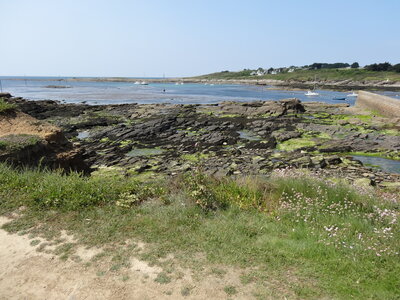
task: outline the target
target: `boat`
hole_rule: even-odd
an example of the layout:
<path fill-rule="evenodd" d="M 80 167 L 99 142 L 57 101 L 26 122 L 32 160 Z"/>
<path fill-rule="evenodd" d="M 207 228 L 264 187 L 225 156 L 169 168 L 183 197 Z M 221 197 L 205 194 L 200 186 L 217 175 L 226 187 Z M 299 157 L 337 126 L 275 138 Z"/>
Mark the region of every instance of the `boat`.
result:
<path fill-rule="evenodd" d="M 143 81 L 139 84 L 142 85 L 148 85 L 148 83 L 144 81 Z"/>
<path fill-rule="evenodd" d="M 347 95 L 347 97 L 356 97 L 359 95 L 353 91 L 352 92 L 352 93 Z"/>
<path fill-rule="evenodd" d="M 138 81 L 137 81 L 133 84 L 138 85 L 141 83 Z"/>
<path fill-rule="evenodd" d="M 319 94 L 319 93 L 309 90 L 308 89 L 307 93 L 304 94 L 307 96 L 318 96 Z"/>
<path fill-rule="evenodd" d="M 318 94 L 315 90 L 316 90 L 316 83 L 315 85 L 316 79 L 316 75 L 314 78 L 314 85 L 313 90 L 308 90 L 307 93 L 304 94 L 307 96 L 319 96 L 319 92 Z"/>
<path fill-rule="evenodd" d="M 331 100 L 338 100 L 342 101 L 346 100 L 346 97 L 335 97 Z"/>

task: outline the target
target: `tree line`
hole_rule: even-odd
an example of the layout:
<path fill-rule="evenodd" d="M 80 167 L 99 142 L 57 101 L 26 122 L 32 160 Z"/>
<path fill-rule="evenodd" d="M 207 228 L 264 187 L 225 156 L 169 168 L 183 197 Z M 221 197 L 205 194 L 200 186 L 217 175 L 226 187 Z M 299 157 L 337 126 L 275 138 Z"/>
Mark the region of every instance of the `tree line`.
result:
<path fill-rule="evenodd" d="M 310 69 L 326 69 L 351 68 L 356 69 L 360 67 L 358 62 L 354 62 L 353 64 L 343 63 L 314 63 L 310 65 L 303 66 L 303 68 Z M 368 65 L 367 65 L 363 68 L 370 71 L 389 71 L 400 72 L 400 64 L 397 64 L 393 65 L 388 62 L 383 62 L 385 63 L 376 63 Z"/>
<path fill-rule="evenodd" d="M 392 71 L 400 73 L 400 63 L 398 64 L 393 65 L 388 62 L 384 62 L 386 63 L 376 63 L 368 65 L 367 64 L 364 68 L 367 70 L 372 71 Z"/>
<path fill-rule="evenodd" d="M 342 69 L 347 68 L 356 69 L 360 68 L 359 62 L 355 62 L 351 64 L 347 63 L 338 62 L 336 63 L 314 63 L 309 65 L 305 65 L 300 67 L 298 66 L 294 66 L 279 68 L 272 68 L 267 69 L 259 68 L 255 70 L 247 69 L 243 69 L 242 73 L 243 72 L 248 72 L 252 75 L 274 74 L 281 73 L 292 72 L 296 70 L 308 70 L 331 69 Z M 364 69 L 370 71 L 390 71 L 400 73 L 400 63 L 392 65 L 388 61 L 383 63 L 376 63 L 364 66 Z M 227 70 L 226 71 L 222 71 L 222 73 L 226 73 L 230 71 Z"/>

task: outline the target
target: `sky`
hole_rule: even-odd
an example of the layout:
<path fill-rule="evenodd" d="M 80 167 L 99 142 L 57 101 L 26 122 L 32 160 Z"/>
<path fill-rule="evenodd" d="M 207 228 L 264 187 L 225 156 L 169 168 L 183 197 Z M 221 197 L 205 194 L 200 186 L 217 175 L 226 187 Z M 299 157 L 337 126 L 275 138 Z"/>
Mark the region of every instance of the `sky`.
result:
<path fill-rule="evenodd" d="M 248 0 L 106 0 L 0 0 L 0 76 L 94 76 L 157 77 L 192 76 L 225 70 L 236 71 L 246 68 L 298 66 L 319 62 L 358 62 L 362 65 L 378 62 L 400 63 L 400 0 L 394 0 Z"/>

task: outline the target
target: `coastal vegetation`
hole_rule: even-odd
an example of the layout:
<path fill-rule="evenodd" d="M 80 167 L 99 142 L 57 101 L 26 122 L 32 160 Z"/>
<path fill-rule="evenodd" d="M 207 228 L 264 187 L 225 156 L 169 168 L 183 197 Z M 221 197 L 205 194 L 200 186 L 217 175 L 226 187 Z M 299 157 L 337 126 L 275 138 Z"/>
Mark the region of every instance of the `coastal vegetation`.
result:
<path fill-rule="evenodd" d="M 376 63 L 369 65 L 365 66 L 366 71 L 367 70 L 374 71 L 379 71 L 377 72 L 384 71 L 393 71 L 399 73 L 400 73 L 400 64 L 392 65 L 390 63 L 386 62 L 384 63 Z"/>
<path fill-rule="evenodd" d="M 338 81 L 342 80 L 363 81 L 383 81 L 387 80 L 392 81 L 400 81 L 400 73 L 393 71 L 378 71 L 363 69 L 349 68 L 351 69 L 317 69 L 307 70 L 297 69 L 292 72 L 284 72 L 276 74 L 266 74 L 259 76 L 255 76 L 249 75 L 255 70 L 246 70 L 235 72 L 224 71 L 200 76 L 193 78 L 202 79 L 221 79 L 225 80 L 236 79 L 268 79 L 283 80 L 287 81 L 291 80 L 296 81 L 311 81 L 315 80 L 320 81 Z"/>
<path fill-rule="evenodd" d="M 17 107 L 15 106 L 17 105 L 13 104 L 7 102 L 2 98 L 0 98 L 0 114 L 5 113 L 7 113 L 14 110 Z"/>
<path fill-rule="evenodd" d="M 286 99 L 278 101 L 226 102 L 215 105 L 132 104 L 99 106 L 63 104 L 51 101 L 29 101 L 9 96 L 6 103 L 17 106 L 15 113 L 2 114 L 0 120 L 0 212 L 2 228 L 14 234 L 6 237 L 25 240 L 31 251 L 62 259 L 58 263 L 76 263 L 79 267 L 90 269 L 94 277 L 120 278 L 123 282 L 138 274 L 145 276 L 149 273 L 135 273 L 137 262 L 152 270 L 151 275 L 143 279 L 159 288 L 181 289 L 182 297 L 194 295 L 201 287 L 218 278 L 222 283 L 212 289 L 230 297 L 311 299 L 320 298 L 338 299 L 359 298 L 393 299 L 399 295 L 396 279 L 400 271 L 399 254 L 399 175 L 385 170 L 385 163 L 376 159 L 394 162 L 399 158 L 399 131 L 397 121 L 366 111 L 356 111 L 341 104 L 303 103 L 296 99 Z M 356 158 L 371 155 L 365 164 Z M 85 257 L 81 249 L 93 254 Z"/>
<path fill-rule="evenodd" d="M 179 267 L 189 269 L 200 278 L 218 264 L 218 274 L 223 277 L 227 269 L 234 268 L 240 272 L 241 285 L 226 287 L 226 294 L 234 294 L 249 284 L 253 286 L 253 296 L 260 298 L 279 296 L 270 291 L 279 282 L 279 295 L 291 298 L 368 298 L 391 299 L 398 297 L 397 277 L 400 271 L 399 255 L 398 196 L 371 188 L 356 186 L 334 178 L 323 178 L 317 173 L 288 169 L 276 170 L 269 176 L 225 178 L 220 179 L 206 175 L 198 171 L 187 173 L 169 180 L 156 180 L 138 181 L 135 177 L 100 175 L 86 178 L 77 173 L 66 175 L 59 171 L 32 169 L 15 169 L 2 162 L 0 166 L 0 212 L 14 217 L 2 227 L 11 232 L 28 235 L 39 251 L 46 251 L 46 245 L 55 245 L 57 254 L 63 259 L 73 259 L 77 246 L 98 247 L 104 250 L 96 257 L 111 257 L 114 263 L 107 272 L 120 272 L 129 267 L 129 258 L 135 255 L 163 269 L 154 280 L 165 285 L 179 277 Z M 74 242 L 63 242 L 60 238 L 63 229 L 75 237 Z M 146 244 L 145 251 L 137 252 L 138 241 Z M 41 246 L 40 238 L 48 239 Z M 96 259 L 89 263 L 96 266 Z"/>

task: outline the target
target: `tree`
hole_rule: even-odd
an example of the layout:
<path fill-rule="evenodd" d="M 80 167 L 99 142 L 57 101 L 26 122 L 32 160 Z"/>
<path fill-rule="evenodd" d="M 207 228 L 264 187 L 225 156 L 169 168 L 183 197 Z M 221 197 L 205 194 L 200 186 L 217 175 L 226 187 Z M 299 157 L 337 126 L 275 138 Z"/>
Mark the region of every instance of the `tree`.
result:
<path fill-rule="evenodd" d="M 310 69 L 321 69 L 323 64 L 321 63 L 313 63 L 310 67 Z"/>
<path fill-rule="evenodd" d="M 385 63 L 373 64 L 365 66 L 365 69 L 371 71 L 390 71 L 392 69 L 392 65 L 390 63 L 386 62 Z"/>
<path fill-rule="evenodd" d="M 348 63 L 342 63 L 338 62 L 340 63 L 314 63 L 311 65 L 306 67 L 311 70 L 314 69 L 331 69 L 346 68 L 350 66 Z"/>
<path fill-rule="evenodd" d="M 351 68 L 354 69 L 358 69 L 359 67 L 359 63 L 357 62 L 353 62 L 355 63 L 351 64 Z"/>
<path fill-rule="evenodd" d="M 392 66 L 392 70 L 395 72 L 400 73 L 400 63 Z"/>

